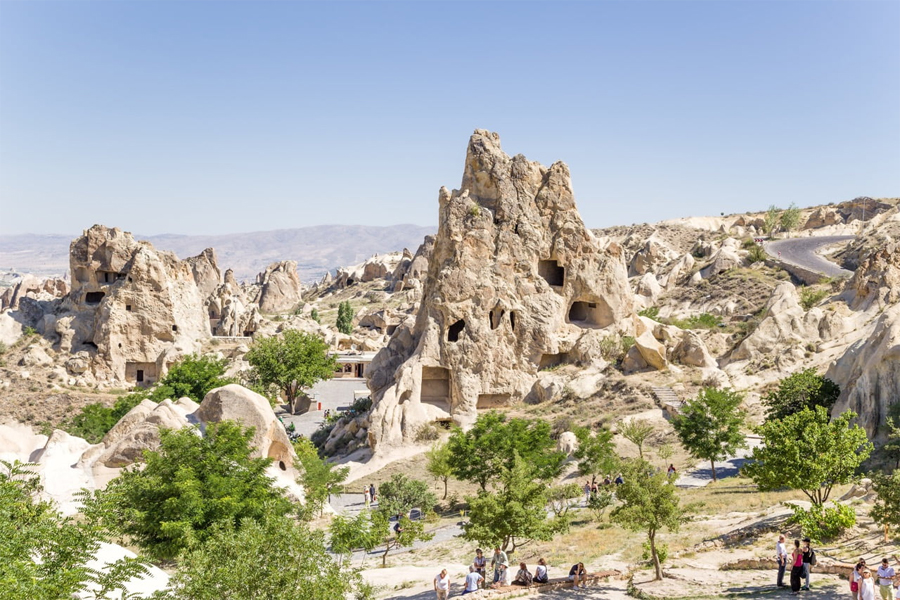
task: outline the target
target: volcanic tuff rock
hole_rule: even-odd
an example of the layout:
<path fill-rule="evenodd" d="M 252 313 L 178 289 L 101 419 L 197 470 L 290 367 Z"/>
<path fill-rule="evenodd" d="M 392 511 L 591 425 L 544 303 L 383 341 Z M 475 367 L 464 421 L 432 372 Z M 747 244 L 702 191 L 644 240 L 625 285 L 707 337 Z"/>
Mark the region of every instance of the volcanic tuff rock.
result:
<path fill-rule="evenodd" d="M 258 302 L 259 308 L 262 312 L 273 313 L 291 310 L 300 302 L 302 291 L 302 286 L 297 273 L 297 261 L 288 260 L 269 265 L 266 270 L 257 276 L 257 283 L 260 287 Z"/>
<path fill-rule="evenodd" d="M 411 328 L 401 325 L 370 366 L 368 383 L 374 399 L 368 440 L 373 447 L 397 445 L 413 437 L 424 423 L 447 420 L 466 426 L 475 420 L 479 407 L 492 407 L 522 399 L 533 389 L 540 369 L 567 362 L 600 360 L 598 347 L 602 338 L 633 329 L 633 299 L 620 246 L 612 243 L 604 249 L 582 221 L 576 209 L 568 167 L 560 161 L 547 168 L 520 155 L 511 158 L 501 151 L 498 134 L 479 130 L 470 138 L 461 189 L 452 192 L 442 187 L 439 194 L 439 224 L 415 325 Z"/>

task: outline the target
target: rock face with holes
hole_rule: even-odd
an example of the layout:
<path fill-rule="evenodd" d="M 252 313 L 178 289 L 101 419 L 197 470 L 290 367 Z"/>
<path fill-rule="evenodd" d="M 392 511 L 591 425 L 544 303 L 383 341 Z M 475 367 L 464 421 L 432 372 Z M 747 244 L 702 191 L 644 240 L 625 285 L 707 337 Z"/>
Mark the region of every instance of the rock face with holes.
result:
<path fill-rule="evenodd" d="M 70 251 L 71 289 L 54 312 L 53 331 L 44 331 L 45 337 L 55 333 L 58 349 L 90 359 L 90 375 L 100 381 L 147 383 L 158 380 L 180 355 L 197 351 L 201 340 L 209 336 L 209 322 L 196 275 L 205 284 L 216 274 L 215 255 L 210 251 L 187 261 L 179 260 L 174 254 L 156 250 L 150 243 L 136 241 L 131 234 L 118 229 L 95 225 L 71 243 Z"/>
<path fill-rule="evenodd" d="M 608 336 L 633 332 L 633 296 L 628 283 L 626 265 L 619 245 L 602 246 L 583 223 L 576 209 L 568 167 L 560 161 L 547 168 L 522 156 L 509 157 L 501 149 L 498 135 L 479 129 L 470 139 L 460 191 L 439 190 L 439 229 L 433 243 L 415 326 L 398 326 L 387 347 L 376 356 L 367 374 L 374 403 L 368 437 L 374 448 L 398 445 L 413 438 L 424 424 L 439 421 L 468 425 L 476 419 L 478 411 L 521 400 L 532 391 L 540 370 L 567 363 L 591 363 L 600 340 Z"/>

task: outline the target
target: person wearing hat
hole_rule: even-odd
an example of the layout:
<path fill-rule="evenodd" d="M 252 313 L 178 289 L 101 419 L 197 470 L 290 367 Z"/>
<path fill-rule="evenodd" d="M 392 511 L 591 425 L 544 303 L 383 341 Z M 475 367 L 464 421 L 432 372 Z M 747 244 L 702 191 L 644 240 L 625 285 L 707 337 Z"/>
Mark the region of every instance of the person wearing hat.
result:
<path fill-rule="evenodd" d="M 807 537 L 802 539 L 804 543 L 802 557 L 803 577 L 805 580 L 805 585 L 800 589 L 807 591 L 810 589 L 810 574 L 813 558 L 813 551 L 811 548 L 811 539 Z"/>

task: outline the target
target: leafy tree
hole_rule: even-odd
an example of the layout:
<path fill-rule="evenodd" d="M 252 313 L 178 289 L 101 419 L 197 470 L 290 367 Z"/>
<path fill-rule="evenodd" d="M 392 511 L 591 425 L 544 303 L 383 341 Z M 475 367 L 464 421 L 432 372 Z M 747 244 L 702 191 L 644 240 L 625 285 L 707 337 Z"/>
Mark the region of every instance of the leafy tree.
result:
<path fill-rule="evenodd" d="M 162 430 L 159 451 L 144 451 L 145 467 L 125 470 L 103 490 L 95 492 L 86 504 L 85 513 L 99 518 L 133 540 L 153 559 L 170 560 L 192 545 L 206 540 L 214 523 L 223 521 L 235 526 L 246 519 L 262 520 L 266 517 L 285 515 L 293 506 L 265 473 L 271 459 L 250 458 L 252 429 L 244 429 L 232 422 L 209 423 L 203 438 L 191 427 L 175 430 Z"/>
<path fill-rule="evenodd" d="M 576 483 L 568 483 L 555 486 L 549 488 L 548 497 L 550 508 L 557 517 L 562 517 L 568 514 L 569 509 L 573 506 L 572 501 L 582 498 L 583 492 L 582 487 Z"/>
<path fill-rule="evenodd" d="M 436 479 L 443 482 L 444 488 L 444 494 L 442 499 L 446 500 L 448 493 L 448 481 L 452 477 L 453 473 L 451 465 L 451 453 L 447 443 L 433 445 L 425 454 L 426 460 L 426 470 Z"/>
<path fill-rule="evenodd" d="M 349 335 L 353 329 L 353 322 L 354 312 L 349 301 L 344 301 L 339 304 L 336 326 L 339 332 Z"/>
<path fill-rule="evenodd" d="M 682 407 L 681 412 L 673 421 L 673 426 L 683 446 L 695 458 L 709 460 L 711 464 L 713 481 L 716 481 L 715 461 L 723 459 L 746 446 L 745 439 L 741 429 L 745 422 L 745 413 L 738 408 L 743 399 L 742 395 L 729 389 L 721 389 L 705 387 L 696 398 L 688 402 Z"/>
<path fill-rule="evenodd" d="M 437 502 L 436 498 L 429 488 L 428 484 L 419 480 L 411 479 L 401 472 L 393 475 L 389 481 L 382 483 L 379 489 L 379 510 L 383 510 L 389 515 L 405 515 L 415 508 L 419 508 L 423 513 L 431 511 Z"/>
<path fill-rule="evenodd" d="M 780 223 L 781 227 L 784 231 L 789 232 L 797 228 L 799 225 L 801 214 L 800 210 L 793 202 L 791 205 L 780 214 Z"/>
<path fill-rule="evenodd" d="M 433 538 L 434 534 L 425 532 L 423 521 L 419 520 L 414 521 L 403 515 L 398 519 L 399 531 L 393 532 L 390 527 L 390 515 L 380 508 L 371 513 L 372 530 L 381 532 L 382 537 L 381 542 L 385 547 L 382 557 L 382 567 L 386 567 L 386 560 L 390 551 L 396 548 L 412 546 L 415 541 L 427 541 Z"/>
<path fill-rule="evenodd" d="M 632 419 L 623 423 L 619 428 L 620 433 L 628 440 L 637 446 L 639 451 L 639 457 L 643 460 L 643 446 L 648 437 L 654 432 L 654 426 L 650 423 L 641 419 Z"/>
<path fill-rule="evenodd" d="M 771 205 L 764 216 L 764 223 L 763 228 L 766 234 L 770 236 L 776 232 L 781 219 L 781 210 L 774 205 Z"/>
<path fill-rule="evenodd" d="M 886 421 L 887 439 L 882 448 L 885 455 L 889 460 L 895 461 L 895 468 L 900 469 L 900 402 L 895 402 L 888 407 L 888 412 Z"/>
<path fill-rule="evenodd" d="M 383 525 L 379 530 L 374 529 L 372 513 L 368 511 L 362 511 L 354 517 L 347 517 L 339 515 L 334 516 L 329 527 L 329 534 L 331 550 L 340 557 L 341 562 L 356 549 L 363 549 L 367 554 L 376 548 L 385 537 Z"/>
<path fill-rule="evenodd" d="M 283 394 L 288 404 L 292 406 L 301 389 L 311 387 L 320 380 L 327 380 L 333 376 L 336 364 L 335 358 L 328 354 L 328 346 L 324 340 L 315 335 L 294 330 L 285 330 L 281 336 L 260 339 L 254 342 L 245 357 L 251 366 L 251 382 L 264 388 L 276 388 Z"/>
<path fill-rule="evenodd" d="M 488 483 L 498 478 L 504 468 L 511 468 L 515 452 L 536 470 L 536 476 L 543 480 L 549 480 L 559 475 L 566 457 L 564 453 L 556 451 L 556 444 L 551 435 L 551 426 L 547 421 L 509 418 L 504 414 L 492 411 L 479 416 L 474 425 L 467 433 L 458 428 L 453 431 L 447 443 L 450 450 L 453 475 L 458 479 L 478 483 L 482 490 L 486 490 Z"/>
<path fill-rule="evenodd" d="M 186 356 L 169 368 L 166 375 L 152 391 L 150 399 L 157 402 L 167 399 L 177 399 L 183 397 L 187 397 L 197 402 L 201 402 L 210 390 L 232 383 L 232 379 L 223 377 L 228 364 L 225 359 L 216 359 L 211 357 L 192 354 Z"/>
<path fill-rule="evenodd" d="M 365 589 L 358 575 L 343 569 L 326 551 L 322 532 L 314 531 L 287 518 L 273 517 L 262 520 L 244 519 L 238 525 L 228 522 L 219 522 L 211 528 L 203 544 L 192 544 L 181 558 L 178 570 L 170 582 L 171 598 L 179 600 L 219 600 L 232 598 L 244 600 L 334 600 Z"/>
<path fill-rule="evenodd" d="M 625 471 L 624 483 L 616 487 L 616 495 L 621 504 L 610 513 L 610 520 L 632 531 L 641 531 L 646 533 L 650 551 L 650 557 L 654 565 L 656 581 L 662 579 L 661 562 L 656 537 L 663 528 L 676 533 L 685 519 L 685 513 L 679 502 L 674 485 L 670 485 L 664 473 L 656 472 L 650 464 L 642 460 L 631 461 Z"/>
<path fill-rule="evenodd" d="M 674 455 L 675 451 L 672 445 L 668 443 L 665 443 L 658 448 L 656 452 L 657 456 L 663 461 L 663 468 L 667 468 L 667 465 L 672 456 Z"/>
<path fill-rule="evenodd" d="M 588 501 L 587 506 L 590 511 L 594 513 L 594 516 L 597 521 L 601 521 L 604 510 L 613 504 L 615 497 L 613 493 L 604 487 L 591 494 Z"/>
<path fill-rule="evenodd" d="M 869 514 L 875 522 L 880 524 L 884 527 L 885 542 L 888 542 L 889 527 L 900 528 L 900 470 L 894 470 L 891 476 L 876 472 L 872 477 L 875 491 L 877 495 L 874 505 Z"/>
<path fill-rule="evenodd" d="M 612 439 L 613 435 L 611 431 L 605 428 L 598 431 L 593 435 L 590 429 L 583 427 L 575 427 L 574 432 L 578 441 L 578 446 L 573 455 L 577 462 L 579 475 L 591 477 L 591 484 L 596 483 L 598 477 L 606 473 L 611 473 L 617 469 L 618 459 Z"/>
<path fill-rule="evenodd" d="M 804 408 L 812 408 L 816 406 L 822 406 L 830 411 L 840 394 L 840 387 L 833 381 L 817 374 L 815 368 L 808 368 L 793 374 L 779 381 L 777 389 L 768 392 L 762 400 L 767 407 L 767 420 L 780 419 L 800 411 Z"/>
<path fill-rule="evenodd" d="M 779 421 L 771 420 L 765 422 L 758 430 L 764 445 L 754 448 L 750 463 L 743 467 L 743 473 L 754 480 L 760 491 L 770 491 L 785 487 L 802 491 L 814 505 L 821 506 L 827 501 L 833 486 L 845 484 L 851 480 L 857 467 L 869 456 L 873 448 L 862 428 L 851 422 L 857 415 L 851 411 L 847 411 L 832 421 L 825 407 L 818 406 L 811 409 L 806 408 Z"/>
<path fill-rule="evenodd" d="M 546 507 L 549 497 L 549 487 L 536 476 L 536 470 L 514 451 L 512 465 L 504 469 L 500 477 L 499 488 L 496 492 L 480 490 L 477 496 L 467 498 L 470 508 L 469 521 L 464 527 L 463 538 L 488 546 L 498 546 L 505 550 L 515 551 L 516 548 L 537 540 L 548 541 L 557 533 L 566 530 L 569 522 L 565 517 L 547 518 Z"/>
<path fill-rule="evenodd" d="M 310 519 L 321 514 L 325 504 L 332 494 L 339 494 L 343 492 L 343 483 L 347 478 L 349 471 L 349 467 L 339 467 L 319 457 L 316 447 L 312 442 L 304 438 L 300 438 L 292 444 L 298 457 L 295 465 L 302 473 L 297 482 L 304 487 L 306 504 L 300 515 L 306 519 Z"/>
<path fill-rule="evenodd" d="M 55 600 L 72 597 L 89 589 L 94 590 L 88 598 L 100 600 L 125 591 L 124 584 L 133 577 L 140 577 L 148 572 L 145 564 L 137 559 L 121 559 L 106 566 L 102 572 L 88 567 L 87 563 L 93 560 L 101 541 L 108 541 L 108 531 L 94 522 L 73 517 L 63 517 L 50 502 L 37 499 L 41 488 L 38 476 L 29 469 L 32 465 L 0 461 L 0 600 Z"/>

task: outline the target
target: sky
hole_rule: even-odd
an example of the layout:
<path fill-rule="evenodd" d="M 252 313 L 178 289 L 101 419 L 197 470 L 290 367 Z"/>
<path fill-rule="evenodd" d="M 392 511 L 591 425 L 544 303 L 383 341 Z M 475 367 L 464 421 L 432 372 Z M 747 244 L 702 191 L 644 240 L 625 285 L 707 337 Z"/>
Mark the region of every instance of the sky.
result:
<path fill-rule="evenodd" d="M 142 234 L 222 234 L 328 224 L 437 224 L 439 187 L 459 187 L 468 137 L 475 128 L 499 132 L 505 152 L 549 164 L 560 159 L 569 165 L 579 211 L 589 227 L 649 222 L 683 216 L 743 212 L 796 203 L 800 207 L 852 199 L 900 195 L 900 1 L 435 2 L 37 1 L 1 0 L 0 5 L 0 234 L 41 233 L 75 234 L 97 222 Z"/>

